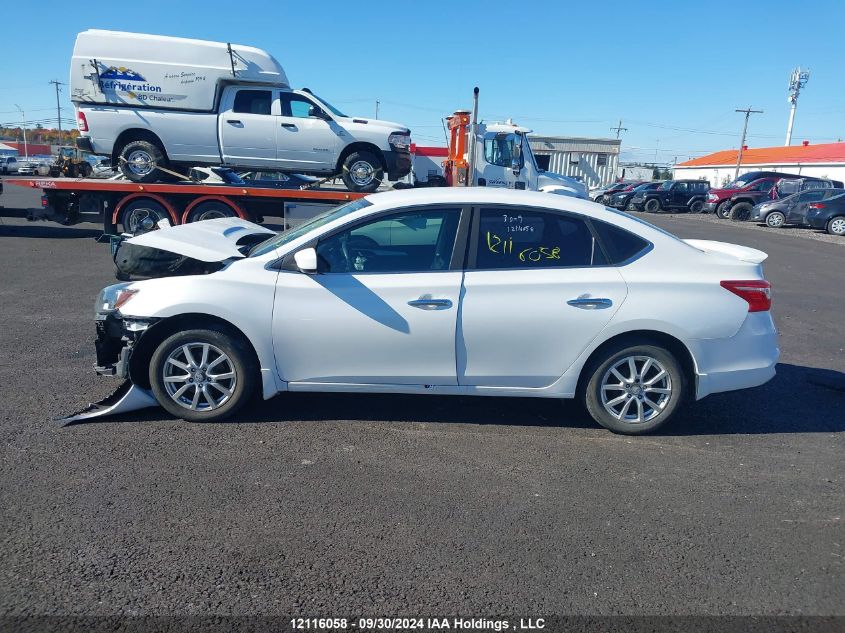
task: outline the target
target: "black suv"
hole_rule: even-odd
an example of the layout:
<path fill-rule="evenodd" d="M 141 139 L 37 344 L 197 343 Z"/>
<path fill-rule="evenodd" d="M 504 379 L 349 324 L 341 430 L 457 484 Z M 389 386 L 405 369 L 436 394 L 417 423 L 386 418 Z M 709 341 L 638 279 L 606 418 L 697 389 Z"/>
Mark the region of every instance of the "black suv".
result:
<path fill-rule="evenodd" d="M 664 182 L 658 189 L 638 192 L 632 197 L 628 205 L 628 210 L 644 211 L 652 213 L 657 213 L 662 211 L 679 210 L 689 211 L 697 213 L 702 210 L 709 188 L 709 182 L 700 180 L 673 180 Z"/>
<path fill-rule="evenodd" d="M 638 185 L 632 189 L 619 191 L 610 195 L 606 205 L 621 210 L 625 210 L 628 206 L 631 199 L 638 193 L 657 189 L 664 183 L 661 181 L 648 182 Z"/>

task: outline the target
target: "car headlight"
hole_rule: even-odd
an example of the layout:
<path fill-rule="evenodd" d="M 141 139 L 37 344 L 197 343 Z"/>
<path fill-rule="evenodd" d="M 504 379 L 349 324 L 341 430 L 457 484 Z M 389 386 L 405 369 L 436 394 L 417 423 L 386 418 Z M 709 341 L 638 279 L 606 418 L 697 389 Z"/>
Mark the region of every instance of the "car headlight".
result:
<path fill-rule="evenodd" d="M 130 283 L 122 283 L 112 285 L 102 289 L 98 295 L 95 307 L 95 317 L 103 318 L 109 314 L 117 311 L 139 292 L 139 289 L 129 289 Z"/>
<path fill-rule="evenodd" d="M 390 134 L 388 138 L 388 143 L 392 146 L 398 149 L 409 149 L 411 142 L 411 137 L 409 132 L 396 132 Z"/>

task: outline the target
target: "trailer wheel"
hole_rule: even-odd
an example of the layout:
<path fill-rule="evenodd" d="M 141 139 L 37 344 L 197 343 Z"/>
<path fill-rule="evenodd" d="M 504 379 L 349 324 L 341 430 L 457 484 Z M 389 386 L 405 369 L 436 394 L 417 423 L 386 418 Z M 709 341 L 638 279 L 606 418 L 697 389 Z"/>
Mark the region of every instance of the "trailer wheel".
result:
<path fill-rule="evenodd" d="M 147 198 L 140 198 L 132 201 L 126 205 L 121 214 L 121 219 L 122 231 L 128 233 L 135 235 L 148 232 L 155 229 L 158 222 L 163 219 L 169 219 L 169 215 L 165 207 L 157 201 Z"/>
<path fill-rule="evenodd" d="M 370 193 L 375 191 L 381 183 L 384 177 L 384 170 L 378 157 L 370 151 L 356 151 L 347 156 L 343 163 L 342 170 L 342 178 L 347 189 L 354 192 L 365 193 Z"/>
<path fill-rule="evenodd" d="M 212 219 L 233 217 L 237 217 L 236 212 L 228 205 L 220 201 L 210 200 L 198 204 L 195 208 L 190 211 L 187 220 L 189 222 L 193 222 Z"/>
<path fill-rule="evenodd" d="M 122 173 L 132 182 L 145 183 L 157 182 L 163 175 L 157 167 L 167 167 L 168 163 L 163 151 L 156 145 L 146 140 L 134 140 L 124 145 L 119 154 L 119 162 Z"/>

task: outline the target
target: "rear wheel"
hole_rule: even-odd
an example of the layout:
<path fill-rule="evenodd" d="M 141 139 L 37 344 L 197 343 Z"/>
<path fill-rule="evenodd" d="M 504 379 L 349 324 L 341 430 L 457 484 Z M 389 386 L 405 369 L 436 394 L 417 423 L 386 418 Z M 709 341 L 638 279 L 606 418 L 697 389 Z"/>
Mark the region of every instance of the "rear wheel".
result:
<path fill-rule="evenodd" d="M 730 219 L 737 222 L 750 220 L 751 215 L 752 205 L 747 202 L 740 202 L 733 205 L 730 212 Z"/>
<path fill-rule="evenodd" d="M 168 162 L 161 148 L 155 144 L 145 140 L 134 140 L 123 146 L 119 153 L 119 163 L 122 173 L 131 181 L 141 183 L 151 183 L 161 179 L 164 173 L 157 168 L 162 167 L 167 168 Z"/>
<path fill-rule="evenodd" d="M 689 206 L 689 211 L 692 213 L 701 213 L 704 203 L 702 200 L 694 200 Z"/>
<path fill-rule="evenodd" d="M 828 222 L 826 230 L 829 234 L 834 235 L 841 236 L 845 235 L 845 216 L 838 216 L 833 218 Z"/>
<path fill-rule="evenodd" d="M 773 228 L 781 228 L 785 222 L 785 218 L 784 214 L 778 211 L 773 211 L 767 215 L 765 219 L 765 223 L 768 227 Z"/>
<path fill-rule="evenodd" d="M 149 369 L 149 378 L 153 393 L 161 406 L 174 415 L 193 422 L 209 422 L 221 420 L 231 416 L 249 400 L 256 387 L 257 368 L 245 341 L 234 333 L 224 329 L 219 330 L 197 329 L 177 333 L 164 340 L 158 347 L 151 358 Z"/>
<path fill-rule="evenodd" d="M 384 170 L 379 159 L 372 151 L 356 151 L 347 156 L 342 165 L 342 178 L 346 187 L 351 191 L 363 193 L 371 193 L 379 187 L 384 177 Z"/>
<path fill-rule="evenodd" d="M 122 231 L 133 235 L 148 232 L 155 229 L 159 221 L 165 219 L 169 219 L 169 215 L 165 207 L 160 203 L 155 200 L 148 198 L 140 198 L 132 201 L 126 205 L 121 214 Z"/>
<path fill-rule="evenodd" d="M 651 432 L 665 424 L 671 419 L 685 397 L 686 381 L 680 364 L 673 354 L 664 348 L 649 344 L 633 344 L 623 342 L 592 363 L 588 370 L 589 379 L 583 397 L 586 408 L 596 422 L 615 433 L 635 435 Z"/>
<path fill-rule="evenodd" d="M 210 200 L 199 204 L 188 214 L 188 222 L 194 222 L 204 220 L 231 217 L 236 217 L 237 213 L 228 205 L 220 201 Z"/>
<path fill-rule="evenodd" d="M 650 198 L 652 199 L 647 200 L 644 206 L 644 210 L 649 213 L 657 213 L 661 211 L 661 204 L 659 200 L 655 198 Z"/>
<path fill-rule="evenodd" d="M 715 211 L 716 216 L 721 219 L 728 219 L 729 215 L 729 201 L 726 200 L 718 204 Z"/>

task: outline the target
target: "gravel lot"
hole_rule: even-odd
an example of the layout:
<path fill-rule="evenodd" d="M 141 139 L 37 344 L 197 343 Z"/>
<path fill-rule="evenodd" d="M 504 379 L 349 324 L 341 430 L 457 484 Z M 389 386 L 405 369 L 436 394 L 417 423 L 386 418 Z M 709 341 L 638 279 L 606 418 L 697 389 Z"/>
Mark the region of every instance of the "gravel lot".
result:
<path fill-rule="evenodd" d="M 110 421 L 59 428 L 50 419 L 107 395 L 116 383 L 93 375 L 92 302 L 97 291 L 114 280 L 106 246 L 95 243 L 96 225 L 69 227 L 4 218 L 0 227 L 0 258 L 4 270 L 0 293 L 0 349 L 2 544 L 0 551 L 0 610 L 3 614 L 378 616 L 384 615 L 627 614 L 845 615 L 845 534 L 843 528 L 845 459 L 845 354 L 842 331 L 845 240 L 833 243 L 792 230 L 776 232 L 704 218 L 667 215 L 647 218 L 683 237 L 736 241 L 768 252 L 767 275 L 775 286 L 774 314 L 782 334 L 783 358 L 775 380 L 756 390 L 708 397 L 660 435 L 638 438 L 615 436 L 595 426 L 577 406 L 539 400 L 297 394 L 253 404 L 233 423 L 191 426 L 153 408 Z M 1 200 L 7 207 L 38 204 L 33 192 L 8 189 Z"/>

